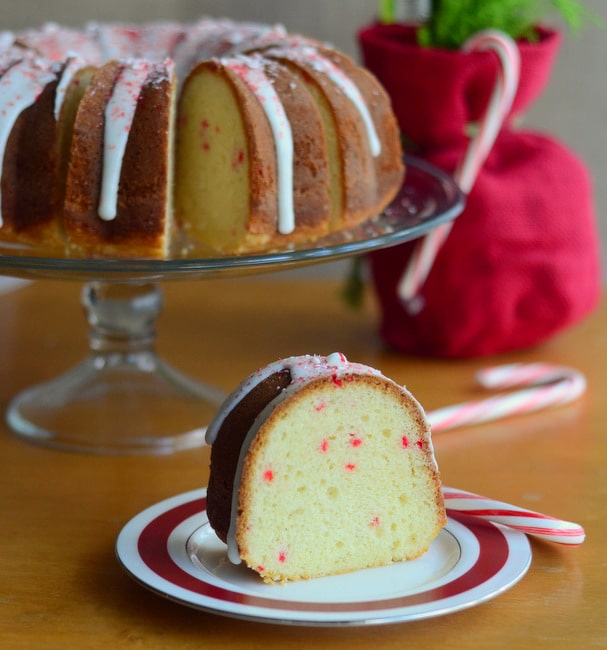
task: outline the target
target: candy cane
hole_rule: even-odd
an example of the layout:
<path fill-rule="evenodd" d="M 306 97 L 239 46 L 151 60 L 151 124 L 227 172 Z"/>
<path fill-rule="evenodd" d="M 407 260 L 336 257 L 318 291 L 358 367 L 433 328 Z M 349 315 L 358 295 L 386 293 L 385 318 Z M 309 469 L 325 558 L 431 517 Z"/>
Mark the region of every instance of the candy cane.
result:
<path fill-rule="evenodd" d="M 477 373 L 476 378 L 478 383 L 485 388 L 491 389 L 495 388 L 500 389 L 522 386 L 528 386 L 514 392 L 499 394 L 482 400 L 466 402 L 428 412 L 427 416 L 433 431 L 442 431 L 460 426 L 480 423 L 518 414 L 535 411 L 552 406 L 562 405 L 573 401 L 583 394 L 586 388 L 586 378 L 579 372 L 571 368 L 541 363 L 524 364 L 516 363 L 483 369 Z"/>
<path fill-rule="evenodd" d="M 463 48 L 465 52 L 492 50 L 496 52 L 500 63 L 497 80 L 486 112 L 480 125 L 477 135 L 473 138 L 461 163 L 455 173 L 455 179 L 464 193 L 469 193 L 510 109 L 517 90 L 520 72 L 520 54 L 515 42 L 507 35 L 496 30 L 486 30 L 477 34 L 466 42 Z M 437 254 L 447 238 L 452 227 L 452 223 L 447 223 L 437 228 L 417 243 L 397 288 L 398 294 L 410 313 L 418 313 L 423 307 L 423 303 L 418 295 L 420 289 L 429 274 Z"/>
<path fill-rule="evenodd" d="M 504 525 L 542 539 L 562 544 L 576 546 L 582 544 L 585 538 L 585 532 L 582 526 L 573 522 L 566 521 L 543 514 L 477 495 L 469 492 L 443 487 L 443 492 L 446 507 L 448 511 L 462 513 Z"/>

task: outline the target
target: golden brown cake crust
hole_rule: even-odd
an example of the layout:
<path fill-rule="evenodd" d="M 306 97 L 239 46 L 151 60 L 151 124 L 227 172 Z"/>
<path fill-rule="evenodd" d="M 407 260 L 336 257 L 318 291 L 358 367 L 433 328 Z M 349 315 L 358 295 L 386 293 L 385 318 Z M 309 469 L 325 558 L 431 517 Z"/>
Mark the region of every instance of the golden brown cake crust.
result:
<path fill-rule="evenodd" d="M 329 189 L 329 164 L 325 144 L 324 129 L 319 112 L 312 98 L 296 76 L 287 68 L 274 62 L 269 62 L 266 66 L 266 71 L 281 101 L 292 130 L 294 144 L 293 193 L 296 230 L 292 236 L 277 236 L 277 244 L 284 243 L 290 240 L 322 236 L 328 232 L 330 212 Z"/>
<path fill-rule="evenodd" d="M 350 77 L 363 96 L 372 116 L 373 121 L 382 141 L 382 151 L 374 160 L 377 187 L 376 204 L 373 211 L 380 212 L 396 195 L 404 180 L 405 168 L 402 162 L 402 148 L 399 128 L 394 114 L 391 107 L 391 101 L 385 90 L 373 75 L 367 70 L 359 66 L 346 55 L 336 50 L 328 48 L 319 48 L 319 52 L 332 61 Z"/>
<path fill-rule="evenodd" d="M 221 65 L 212 62 L 208 65 L 229 80 L 237 96 L 237 100 L 240 104 L 246 132 L 249 158 L 250 181 L 250 216 L 247 226 L 249 232 L 256 235 L 265 235 L 270 237 L 276 232 L 277 224 L 276 199 L 277 185 L 277 173 L 276 160 L 273 143 L 273 137 L 262 108 L 248 89 L 245 83 L 236 73 Z"/>
<path fill-rule="evenodd" d="M 62 207 L 58 171 L 57 126 L 53 111 L 57 79 L 46 86 L 36 102 L 22 112 L 15 124 L 8 139 L 2 169 L 2 239 L 36 242 L 45 241 L 51 246 L 59 244 L 62 240 L 58 224 L 59 215 Z"/>
<path fill-rule="evenodd" d="M 280 49 L 275 51 L 268 51 L 266 55 L 276 59 L 291 69 L 305 84 L 313 84 L 324 97 L 331 110 L 333 123 L 336 130 L 342 174 L 342 211 L 341 220 L 346 225 L 356 223 L 371 216 L 376 200 L 376 182 L 371 153 L 366 132 L 361 119 L 351 102 L 340 89 L 331 82 L 326 75 L 304 62 L 291 58 Z"/>
<path fill-rule="evenodd" d="M 71 246 L 87 255 L 108 254 L 113 256 L 152 257 L 165 257 L 167 220 L 170 207 L 169 187 L 166 180 L 169 173 L 168 151 L 170 146 L 171 126 L 172 79 L 159 75 L 146 81 L 140 95 L 125 151 L 119 188 L 116 218 L 110 221 L 99 219 L 98 210 L 101 186 L 100 182 L 103 156 L 104 111 L 111 92 L 121 70 L 121 63 L 113 61 L 100 68 L 93 77 L 78 110 L 72 138 L 72 147 L 67 180 L 65 210 L 65 229 Z"/>

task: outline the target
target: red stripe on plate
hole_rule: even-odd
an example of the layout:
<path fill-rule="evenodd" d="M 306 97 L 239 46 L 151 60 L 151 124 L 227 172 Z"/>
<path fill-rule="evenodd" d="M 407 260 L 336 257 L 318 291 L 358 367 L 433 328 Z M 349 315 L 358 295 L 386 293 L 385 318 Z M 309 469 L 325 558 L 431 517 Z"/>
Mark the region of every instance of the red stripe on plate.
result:
<path fill-rule="evenodd" d="M 173 560 L 168 551 L 168 541 L 173 530 L 185 520 L 198 514 L 205 514 L 206 498 L 197 498 L 160 514 L 143 529 L 138 540 L 138 551 L 143 562 L 158 576 L 176 586 L 197 594 L 217 600 L 245 606 L 286 611 L 310 611 L 337 612 L 376 611 L 431 603 L 462 594 L 484 583 L 500 571 L 508 559 L 509 549 L 505 536 L 496 526 L 484 520 L 475 519 L 458 513 L 450 516 L 465 526 L 478 540 L 480 551 L 475 564 L 463 575 L 447 583 L 422 592 L 386 599 L 361 602 L 327 602 L 323 603 L 288 601 L 244 594 L 236 590 L 216 586 L 205 581 L 203 572 L 198 578 L 181 569 Z"/>

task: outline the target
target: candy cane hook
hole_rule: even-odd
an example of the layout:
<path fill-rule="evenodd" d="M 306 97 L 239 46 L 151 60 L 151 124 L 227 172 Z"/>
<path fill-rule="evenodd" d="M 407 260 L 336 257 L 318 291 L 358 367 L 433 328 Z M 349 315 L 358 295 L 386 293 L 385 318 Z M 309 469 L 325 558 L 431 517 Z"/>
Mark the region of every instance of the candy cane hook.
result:
<path fill-rule="evenodd" d="M 469 193 L 509 111 L 517 91 L 520 73 L 520 54 L 516 43 L 507 35 L 496 30 L 486 30 L 479 33 L 467 41 L 463 48 L 465 52 L 492 50 L 498 55 L 500 65 L 496 83 L 487 109 L 478 132 L 471 142 L 465 155 L 455 174 L 455 179 L 464 193 Z M 429 274 L 437 254 L 447 238 L 453 224 L 448 223 L 437 228 L 417 243 L 397 288 L 398 294 L 410 313 L 418 313 L 423 307 L 423 301 L 420 300 L 419 291 Z"/>
<path fill-rule="evenodd" d="M 442 431 L 465 425 L 471 425 L 564 404 L 574 401 L 584 393 L 586 388 L 586 378 L 578 371 L 571 368 L 543 363 L 528 364 L 516 363 L 483 369 L 477 373 L 476 378 L 480 385 L 488 389 L 500 389 L 525 386 L 517 391 L 500 394 L 480 400 L 467 402 L 445 407 L 429 412 L 427 416 L 433 431 Z"/>

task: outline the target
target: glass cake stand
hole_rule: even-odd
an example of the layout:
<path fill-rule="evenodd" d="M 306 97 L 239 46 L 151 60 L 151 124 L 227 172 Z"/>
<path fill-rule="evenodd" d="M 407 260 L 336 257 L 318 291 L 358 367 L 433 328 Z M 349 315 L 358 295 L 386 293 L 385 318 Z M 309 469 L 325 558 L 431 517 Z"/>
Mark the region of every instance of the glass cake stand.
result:
<path fill-rule="evenodd" d="M 74 368 L 54 379 L 22 391 L 8 405 L 6 421 L 15 434 L 31 442 L 66 450 L 94 453 L 168 453 L 203 445 L 206 426 L 224 397 L 220 390 L 186 376 L 165 362 L 155 351 L 155 321 L 163 308 L 160 281 L 225 277 L 280 270 L 344 258 L 413 240 L 456 217 L 463 209 L 464 197 L 452 178 L 420 160 L 407 157 L 406 180 L 397 197 L 384 212 L 363 225 L 318 241 L 312 246 L 234 257 L 218 257 L 192 249 L 186 256 L 160 260 L 76 259 L 0 243 L 0 273 L 28 279 L 64 279 L 84 282 L 82 302 L 88 317 L 90 355 Z"/>

